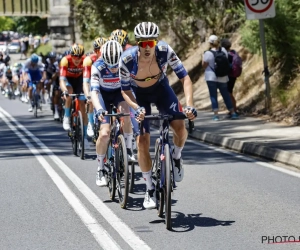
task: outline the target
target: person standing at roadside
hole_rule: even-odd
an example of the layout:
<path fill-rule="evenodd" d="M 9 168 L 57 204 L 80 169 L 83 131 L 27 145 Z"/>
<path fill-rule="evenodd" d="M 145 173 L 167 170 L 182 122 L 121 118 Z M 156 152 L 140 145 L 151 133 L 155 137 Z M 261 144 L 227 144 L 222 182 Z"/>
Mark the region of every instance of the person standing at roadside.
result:
<path fill-rule="evenodd" d="M 214 113 L 213 120 L 218 122 L 219 118 L 218 112 L 219 108 L 218 106 L 217 91 L 219 89 L 224 101 L 227 108 L 230 112 L 231 116 L 231 119 L 237 119 L 238 117 L 234 110 L 231 100 L 230 96 L 227 89 L 228 75 L 230 69 L 230 65 L 228 60 L 228 56 L 227 52 L 225 48 L 220 47 L 220 43 L 218 38 L 216 35 L 210 35 L 208 43 L 209 41 L 210 50 L 205 51 L 202 62 L 202 65 L 205 70 L 205 79 L 207 83 L 210 95 L 210 99 L 212 104 L 212 109 Z"/>
<path fill-rule="evenodd" d="M 229 81 L 228 79 L 227 85 L 228 91 L 230 95 L 234 110 L 237 114 L 236 100 L 233 94 L 233 90 L 237 77 L 239 77 L 241 75 L 242 71 L 242 60 L 241 58 L 235 50 L 231 50 L 231 42 L 227 39 L 223 39 L 221 43 L 221 46 L 225 48 L 228 53 L 228 58 L 231 68 L 231 69 L 228 75 Z"/>

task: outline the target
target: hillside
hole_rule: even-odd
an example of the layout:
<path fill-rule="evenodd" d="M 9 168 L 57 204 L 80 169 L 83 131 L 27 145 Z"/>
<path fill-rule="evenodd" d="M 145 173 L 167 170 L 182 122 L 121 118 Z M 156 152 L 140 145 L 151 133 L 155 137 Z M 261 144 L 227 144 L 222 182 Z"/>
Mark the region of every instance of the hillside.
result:
<path fill-rule="evenodd" d="M 281 76 L 276 67 L 269 67 L 272 74 L 270 78 L 271 91 L 272 95 L 272 110 L 270 114 L 265 114 L 264 109 L 264 105 L 265 97 L 264 93 L 265 89 L 263 70 L 263 60 L 261 56 L 256 54 L 252 54 L 245 48 L 240 45 L 241 35 L 235 32 L 231 38 L 232 44 L 232 48 L 238 51 L 243 60 L 243 73 L 237 80 L 234 91 L 239 111 L 245 115 L 259 116 L 265 119 L 296 125 L 299 125 L 299 115 L 296 108 L 299 106 L 300 88 L 297 76 L 294 81 L 291 82 L 291 88 L 283 92 L 279 92 L 277 88 L 279 80 Z M 187 55 L 187 59 L 183 61 L 183 63 L 192 79 L 194 92 L 194 103 L 198 110 L 211 110 L 211 105 L 207 86 L 204 77 L 203 69 L 201 67 L 203 53 L 208 47 L 208 43 L 201 43 L 197 49 L 190 49 Z M 174 72 L 169 75 L 170 82 L 181 103 L 185 103 L 185 100 L 181 83 L 176 76 Z M 219 93 L 219 102 L 221 111 L 226 109 L 221 95 Z"/>

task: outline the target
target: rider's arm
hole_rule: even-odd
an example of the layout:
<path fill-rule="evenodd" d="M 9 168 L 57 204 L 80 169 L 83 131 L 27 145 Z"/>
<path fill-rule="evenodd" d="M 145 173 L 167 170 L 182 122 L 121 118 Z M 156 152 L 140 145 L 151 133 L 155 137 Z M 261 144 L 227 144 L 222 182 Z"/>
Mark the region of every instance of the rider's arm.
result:
<path fill-rule="evenodd" d="M 85 58 L 83 62 L 83 90 L 86 97 L 91 96 L 90 89 L 90 83 L 91 73 L 92 61 L 90 57 L 89 56 Z"/>
<path fill-rule="evenodd" d="M 130 106 L 135 110 L 139 107 L 135 98 L 133 94 L 132 93 L 131 86 L 130 82 L 132 81 L 129 70 L 128 69 L 123 60 L 123 58 L 121 58 L 119 62 L 119 75 L 121 83 L 121 92 L 124 99 L 128 104 Z"/>
<path fill-rule="evenodd" d="M 67 91 L 66 83 L 67 81 L 66 77 L 67 75 L 68 61 L 66 57 L 63 57 L 60 63 L 60 87 L 62 92 Z"/>
<path fill-rule="evenodd" d="M 180 80 L 182 82 L 186 100 L 186 105 L 189 106 L 193 107 L 194 103 L 193 102 L 193 87 L 192 82 L 188 74 L 181 61 L 176 54 L 172 48 L 168 45 L 168 63 L 172 68 L 177 76 Z"/>
<path fill-rule="evenodd" d="M 100 103 L 99 99 L 100 89 L 100 83 L 102 80 L 101 74 L 98 69 L 94 66 L 92 66 L 91 71 L 91 97 L 93 105 L 96 110 L 103 109 L 103 108 Z"/>

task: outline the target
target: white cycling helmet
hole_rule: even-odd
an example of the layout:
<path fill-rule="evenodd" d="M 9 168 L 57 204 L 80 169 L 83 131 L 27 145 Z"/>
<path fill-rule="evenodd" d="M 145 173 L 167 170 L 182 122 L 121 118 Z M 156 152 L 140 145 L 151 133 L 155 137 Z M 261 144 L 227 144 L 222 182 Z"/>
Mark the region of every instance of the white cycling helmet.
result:
<path fill-rule="evenodd" d="M 119 61 L 123 52 L 122 46 L 116 41 L 115 40 L 112 40 L 108 41 L 102 46 L 101 51 L 102 58 L 105 63 L 109 66 L 115 66 L 119 64 Z"/>
<path fill-rule="evenodd" d="M 151 22 L 141 22 L 143 23 L 139 23 L 134 29 L 135 38 L 137 39 L 142 38 L 157 38 L 159 35 L 159 29 L 157 25 L 155 23 Z"/>

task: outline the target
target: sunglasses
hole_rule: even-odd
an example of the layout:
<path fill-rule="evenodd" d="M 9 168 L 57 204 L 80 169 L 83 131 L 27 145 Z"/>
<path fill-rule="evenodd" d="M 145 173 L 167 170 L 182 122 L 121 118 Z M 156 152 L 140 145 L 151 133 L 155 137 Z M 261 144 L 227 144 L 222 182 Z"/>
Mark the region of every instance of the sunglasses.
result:
<path fill-rule="evenodd" d="M 147 41 L 139 41 L 138 44 L 140 47 L 145 48 L 148 46 L 151 48 L 155 46 L 156 46 L 157 42 L 156 40 L 149 40 Z"/>
<path fill-rule="evenodd" d="M 106 64 L 107 68 L 112 69 L 116 69 L 120 66 L 118 64 L 113 66 L 109 65 Z"/>
<path fill-rule="evenodd" d="M 79 55 L 71 55 L 72 58 L 75 58 L 78 59 L 82 57 Z"/>

